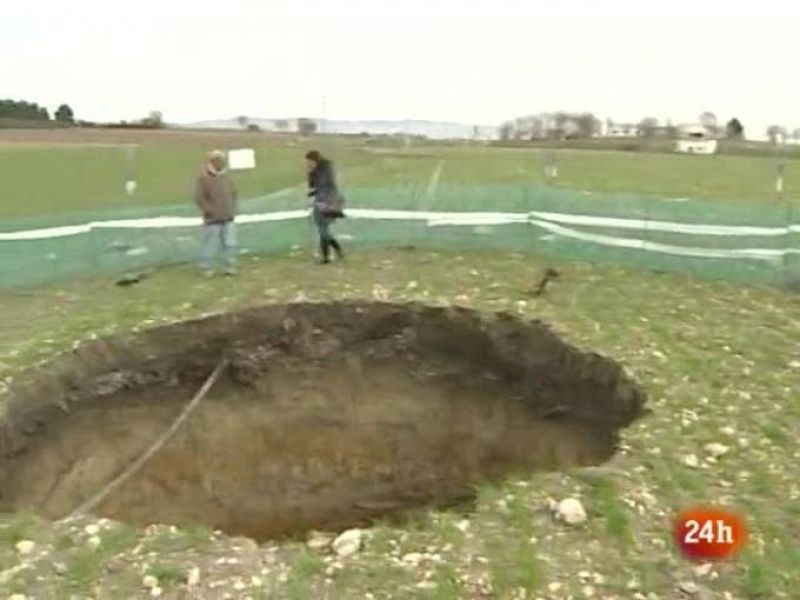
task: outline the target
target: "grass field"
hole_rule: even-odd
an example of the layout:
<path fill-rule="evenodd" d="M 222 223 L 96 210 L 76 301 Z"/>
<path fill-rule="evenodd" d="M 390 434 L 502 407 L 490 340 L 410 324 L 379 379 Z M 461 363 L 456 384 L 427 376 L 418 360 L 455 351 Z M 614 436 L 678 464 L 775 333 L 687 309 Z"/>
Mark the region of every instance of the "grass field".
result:
<path fill-rule="evenodd" d="M 5 375 L 86 338 L 239 307 L 297 299 L 374 298 L 460 304 L 484 310 L 508 310 L 549 321 L 569 340 L 621 360 L 649 392 L 654 412 L 625 433 L 624 451 L 603 468 L 525 476 L 498 487 L 485 487 L 465 530 L 459 514 L 429 513 L 415 527 L 377 526 L 360 554 L 344 561 L 296 543 L 255 545 L 202 532 L 159 528 L 143 532 L 121 525 L 101 524 L 100 546 L 92 546 L 85 529 L 93 521 L 51 525 L 25 515 L 5 517 L 0 525 L 0 537 L 10 543 L 0 547 L 0 588 L 38 598 L 64 597 L 127 598 L 143 593 L 142 576 L 156 570 L 167 597 L 181 598 L 190 570 L 200 567 L 205 598 L 239 597 L 290 598 L 398 598 L 680 598 L 679 586 L 694 583 L 703 598 L 793 598 L 800 581 L 798 534 L 800 463 L 795 441 L 800 433 L 800 347 L 800 302 L 777 292 L 698 282 L 675 276 L 643 274 L 579 264 L 560 264 L 564 278 L 546 297 L 533 302 L 521 293 L 546 265 L 526 255 L 488 252 L 382 252 L 358 256 L 323 280 L 304 254 L 251 260 L 238 280 L 199 280 L 190 268 L 166 269 L 137 287 L 121 289 L 100 280 L 0 296 L 5 325 L 0 336 L 0 359 Z M 679 557 L 669 541 L 670 517 L 683 506 L 700 502 L 724 503 L 746 513 L 752 530 L 750 546 L 736 561 L 699 569 Z M 575 530 L 553 522 L 545 502 L 577 494 L 589 510 L 589 523 Z M 730 451 L 717 461 L 707 457 L 703 447 L 710 442 L 723 443 Z M 13 545 L 21 540 L 34 540 L 38 553 L 20 557 Z M 411 553 L 423 554 L 422 567 L 410 570 L 399 559 Z"/>
<path fill-rule="evenodd" d="M 304 251 L 247 259 L 238 279 L 200 279 L 188 265 L 161 269 L 139 285 L 121 289 L 103 277 L 20 291 L 0 291 L 0 394 L 16 372 L 86 339 L 216 312 L 283 301 L 359 298 L 458 304 L 484 311 L 507 310 L 549 322 L 569 341 L 620 360 L 648 392 L 653 413 L 626 430 L 621 453 L 601 468 L 519 476 L 497 486 L 482 486 L 473 513 L 428 512 L 412 526 L 376 524 L 359 554 L 343 560 L 299 542 L 257 544 L 225 537 L 203 529 L 137 528 L 93 519 L 53 524 L 25 514 L 0 516 L 0 598 L 22 593 L 28 598 L 148 598 L 144 577 L 155 577 L 164 598 L 516 598 L 638 600 L 796 598 L 800 580 L 800 394 L 800 299 L 778 290 L 722 283 L 495 251 L 386 250 L 358 252 L 323 277 Z M 3 187 L 0 219 L 123 206 L 121 148 L 74 146 L 70 131 L 58 133 L 58 144 L 29 139 L 0 142 L 0 177 L 11 185 Z M 592 152 L 560 152 L 561 185 L 575 188 L 729 200 L 770 200 L 771 160 L 731 156 L 697 157 Z M 186 202 L 186 189 L 205 148 L 220 146 L 257 146 L 262 169 L 239 182 L 244 194 L 257 196 L 301 181 L 303 143 L 287 140 L 248 144 L 249 136 L 124 134 L 94 133 L 93 143 L 142 143 L 142 204 Z M 539 178 L 539 155 L 528 150 L 448 147 L 412 148 L 406 157 L 391 149 L 329 142 L 349 185 L 428 184 L 440 162 L 440 183 L 510 183 Z M 679 557 L 670 540 L 670 518 L 684 506 L 708 501 L 743 511 L 752 529 L 749 545 L 737 560 L 696 566 Z M 589 513 L 587 524 L 572 529 L 554 521 L 546 503 L 569 496 L 579 496 Z M 544 268 L 555 264 L 564 276 L 537 301 L 523 294 Z M 725 445 L 727 452 L 715 460 L 704 447 L 711 442 Z M 93 155 L 105 156 L 102 169 L 94 165 Z"/>
<path fill-rule="evenodd" d="M 364 187 L 413 185 L 425 188 L 439 169 L 438 181 L 443 184 L 541 183 L 541 150 L 447 145 L 412 146 L 407 152 L 391 141 L 382 146 L 365 144 L 361 139 L 321 138 L 317 141 L 255 134 L 164 132 L 100 132 L 88 131 L 32 132 L 22 139 L 0 129 L 0 181 L 4 181 L 0 201 L 0 219 L 133 207 L 189 203 L 193 178 L 207 150 L 214 147 L 253 147 L 257 153 L 258 169 L 234 175 L 243 198 L 260 196 L 304 181 L 302 155 L 309 146 L 318 145 L 338 161 L 340 175 L 347 185 Z M 707 157 L 580 150 L 558 150 L 559 178 L 557 185 L 568 189 L 719 200 L 773 201 L 775 162 L 773 158 L 723 155 Z M 800 160 L 794 159 L 787 165 L 786 198 L 799 201 L 800 193 Z M 134 201 L 124 194 L 128 148 L 135 152 L 135 171 L 139 187 Z"/>

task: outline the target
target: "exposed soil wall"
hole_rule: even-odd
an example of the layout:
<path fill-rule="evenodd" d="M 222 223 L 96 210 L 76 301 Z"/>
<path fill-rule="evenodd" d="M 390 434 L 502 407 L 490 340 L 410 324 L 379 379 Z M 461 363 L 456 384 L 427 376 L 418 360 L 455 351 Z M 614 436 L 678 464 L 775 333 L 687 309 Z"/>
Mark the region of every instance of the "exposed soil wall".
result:
<path fill-rule="evenodd" d="M 618 431 L 643 413 L 645 395 L 612 360 L 571 347 L 540 322 L 522 322 L 507 313 L 488 316 L 456 308 L 345 302 L 272 306 L 170 325 L 119 338 L 96 340 L 16 379 L 0 442 L 0 509 L 33 510 L 52 518 L 61 518 L 98 491 L 148 448 L 170 424 L 223 356 L 231 365 L 174 438 L 133 477 L 97 508 L 99 514 L 144 525 L 154 522 L 185 524 L 199 523 L 261 539 L 317 528 L 345 527 L 421 505 L 446 505 L 469 497 L 475 484 L 517 470 L 546 469 L 601 463 L 614 454 Z"/>

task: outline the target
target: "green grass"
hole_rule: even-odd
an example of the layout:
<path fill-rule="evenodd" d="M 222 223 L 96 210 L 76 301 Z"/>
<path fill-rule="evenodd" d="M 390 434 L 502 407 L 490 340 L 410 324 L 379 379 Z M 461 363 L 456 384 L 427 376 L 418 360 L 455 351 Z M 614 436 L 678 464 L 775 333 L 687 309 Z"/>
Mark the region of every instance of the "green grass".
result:
<path fill-rule="evenodd" d="M 16 148 L 12 146 L 0 146 L 0 158 L 4 164 L 0 169 L 0 176 L 6 180 L 0 200 L 0 218 L 28 217 L 75 212 L 113 210 L 122 208 L 191 202 L 194 176 L 200 169 L 206 148 L 196 143 L 154 143 L 136 149 L 137 194 L 133 202 L 125 195 L 124 184 L 126 177 L 126 150 L 122 147 Z M 303 178 L 290 148 L 271 145 L 261 145 L 256 148 L 259 162 L 270 165 L 269 170 L 237 174 L 236 181 L 242 197 L 258 196 L 296 183 Z"/>
<path fill-rule="evenodd" d="M 295 557 L 287 587 L 287 596 L 292 600 L 303 600 L 307 598 L 313 597 L 313 589 L 315 578 L 324 571 L 325 565 L 319 555 L 308 551 L 304 551 Z"/>
<path fill-rule="evenodd" d="M 489 541 L 486 546 L 487 554 L 490 558 L 490 569 L 494 591 L 502 598 L 508 598 L 518 590 L 522 589 L 531 594 L 540 588 L 543 582 L 542 568 L 534 548 L 524 539 L 520 540 L 516 533 L 513 537 L 506 537 Z"/>
<path fill-rule="evenodd" d="M 435 576 L 433 579 L 436 585 L 434 590 L 423 596 L 432 600 L 459 600 L 464 597 L 463 590 L 458 580 L 458 576 L 454 568 L 448 565 L 437 568 Z"/>
<path fill-rule="evenodd" d="M 175 565 L 163 563 L 156 563 L 148 570 L 147 574 L 157 578 L 160 588 L 168 589 L 185 581 L 187 576 L 185 572 L 182 568 Z"/>
<path fill-rule="evenodd" d="M 0 219 L 190 203 L 193 178 L 210 146 L 252 147 L 256 150 L 258 169 L 233 174 L 243 199 L 259 196 L 304 182 L 302 155 L 307 146 L 318 145 L 336 160 L 345 187 L 414 187 L 422 196 L 434 172 L 441 163 L 440 184 L 474 185 L 490 183 L 521 184 L 541 183 L 540 150 L 432 145 L 412 147 L 408 154 L 399 149 L 369 147 L 357 139 L 325 138 L 290 145 L 285 139 L 235 134 L 211 138 L 190 134 L 154 134 L 150 137 L 135 134 L 135 172 L 139 187 L 134 201 L 124 195 L 128 150 L 124 133 L 118 139 L 118 145 L 91 145 L 99 134 L 85 131 L 80 138 L 86 146 L 0 144 L 0 178 L 4 183 L 0 203 Z M 746 200 L 764 202 L 773 200 L 774 160 L 770 158 L 720 155 L 712 157 L 558 149 L 559 174 L 557 186 L 577 190 L 719 200 Z M 794 159 L 787 168 L 787 196 L 800 201 L 800 160 Z"/>
<path fill-rule="evenodd" d="M 517 588 L 543 591 L 550 581 L 572 582 L 580 569 L 604 575 L 606 584 L 597 584 L 597 597 L 632 597 L 626 582 L 635 575 L 643 592 L 675 598 L 675 581 L 684 581 L 689 567 L 669 544 L 669 518 L 688 503 L 721 501 L 744 511 L 755 535 L 748 552 L 719 570 L 718 578 L 701 581 L 715 596 L 792 598 L 800 582 L 797 546 L 797 500 L 792 491 L 800 477 L 793 441 L 800 433 L 794 390 L 800 389 L 800 370 L 791 367 L 800 337 L 800 301 L 776 290 L 572 263 L 557 263 L 563 276 L 544 297 L 534 301 L 522 293 L 548 263 L 531 255 L 496 252 L 375 251 L 353 254 L 344 266 L 332 266 L 325 276 L 301 254 L 247 260 L 238 279 L 200 279 L 190 267 L 164 269 L 134 288 L 118 288 L 108 279 L 92 279 L 19 293 L 0 292 L 0 309 L 8 326 L 0 329 L 0 378 L 9 377 L 26 365 L 72 347 L 75 341 L 218 311 L 296 299 L 371 298 L 377 284 L 395 301 L 457 302 L 485 311 L 505 310 L 545 320 L 570 341 L 618 359 L 648 389 L 653 413 L 624 432 L 628 452 L 613 459 L 616 475 L 540 474 L 491 486 L 481 485 L 467 535 L 452 529 L 457 516 L 436 517 L 414 527 L 382 525 L 367 548 L 334 575 L 330 598 L 390 597 L 421 597 L 417 575 L 390 562 L 393 540 L 405 552 L 421 552 L 431 545 L 446 561 L 431 568 L 438 588 L 424 592 L 432 597 L 477 596 L 476 588 L 459 577 L 489 577 L 499 597 L 512 597 Z M 130 554 L 135 534 L 120 533 L 117 541 L 103 539 L 100 552 L 60 545 L 54 551 L 70 565 L 66 577 L 72 591 L 117 589 L 127 578 L 141 585 L 137 559 Z M 215 556 L 224 539 L 205 544 L 208 532 L 190 533 L 174 544 L 162 539 L 144 547 L 159 555 L 151 564 L 185 566 L 184 560 L 203 561 L 203 573 L 217 569 Z M 555 522 L 544 507 L 548 498 L 558 499 L 579 494 L 590 516 L 586 527 L 571 529 Z M 310 553 L 298 557 L 295 545 L 281 554 L 293 569 L 297 594 L 321 585 L 319 558 Z M 2 540 L 48 539 L 38 528 L 12 517 L 0 519 Z M 29 580 L 28 596 L 51 597 L 62 581 L 47 570 L 41 581 Z M 725 443 L 732 450 L 717 463 L 705 463 L 703 446 L 710 441 Z M 16 564 L 13 550 L 0 546 L 4 566 Z M 698 455 L 702 466 L 693 469 L 683 463 L 688 454 Z M 285 596 L 290 583 L 269 582 Z M 642 503 L 645 491 L 654 498 L 655 505 Z"/>
<path fill-rule="evenodd" d="M 745 565 L 743 579 L 743 588 L 748 598 L 769 598 L 771 592 L 774 588 L 773 577 L 773 572 L 766 561 L 758 557 L 748 555 L 744 559 Z"/>
<path fill-rule="evenodd" d="M 8 520 L 0 523 L 0 544 L 4 544 L 10 546 L 14 546 L 19 542 L 27 539 L 34 534 L 39 523 L 37 519 L 33 516 L 25 513 L 18 513 Z"/>
<path fill-rule="evenodd" d="M 95 584 L 102 573 L 108 561 L 132 547 L 138 539 L 138 532 L 128 525 L 120 524 L 100 534 L 100 544 L 97 548 L 89 547 L 80 547 L 68 555 L 67 570 L 65 577 L 68 589 L 77 592 L 87 592 Z"/>
<path fill-rule="evenodd" d="M 619 499 L 619 491 L 613 481 L 603 477 L 593 477 L 588 480 L 591 489 L 590 496 L 590 505 L 595 507 L 596 515 L 605 521 L 605 530 L 608 535 L 622 545 L 629 545 L 633 538 L 630 526 L 630 521 L 625 507 Z"/>

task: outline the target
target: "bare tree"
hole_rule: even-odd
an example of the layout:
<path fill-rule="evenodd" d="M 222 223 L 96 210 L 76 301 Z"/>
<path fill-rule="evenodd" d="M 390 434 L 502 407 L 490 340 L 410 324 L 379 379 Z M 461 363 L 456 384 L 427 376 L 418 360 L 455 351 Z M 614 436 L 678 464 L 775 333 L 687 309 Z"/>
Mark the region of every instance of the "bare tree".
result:
<path fill-rule="evenodd" d="M 592 138 L 600 131 L 601 125 L 600 121 L 591 113 L 583 113 L 576 116 L 574 119 L 579 135 L 584 138 Z"/>
<path fill-rule="evenodd" d="M 317 122 L 311 119 L 307 118 L 299 118 L 297 121 L 298 131 L 301 135 L 306 136 L 310 136 L 317 132 L 318 128 Z"/>
<path fill-rule="evenodd" d="M 792 138 L 795 140 L 800 141 L 800 128 L 796 128 L 792 133 Z"/>
<path fill-rule="evenodd" d="M 509 121 L 502 123 L 499 129 L 499 136 L 502 141 L 507 141 L 511 140 L 514 132 L 514 124 Z"/>
<path fill-rule="evenodd" d="M 780 138 L 785 138 L 787 135 L 787 130 L 785 127 L 775 124 L 768 126 L 766 133 L 772 143 L 777 143 Z"/>
<path fill-rule="evenodd" d="M 673 139 L 673 140 L 677 138 L 679 134 L 678 128 L 672 124 L 672 120 L 668 119 L 665 126 L 665 134 L 668 139 Z"/>
<path fill-rule="evenodd" d="M 236 121 L 240 128 L 245 129 L 248 127 L 249 122 L 249 118 L 246 116 L 240 116 L 236 118 Z"/>
<path fill-rule="evenodd" d="M 529 131 L 530 139 L 541 139 L 546 137 L 544 117 L 540 116 L 531 116 L 529 122 Z"/>
<path fill-rule="evenodd" d="M 648 117 L 644 117 L 640 122 L 638 126 L 641 133 L 645 138 L 652 138 L 655 136 L 659 123 L 658 118 Z"/>
<path fill-rule="evenodd" d="M 714 135 L 718 134 L 719 130 L 718 123 L 716 115 L 713 112 L 707 111 L 700 114 L 699 119 L 701 125 Z"/>
<path fill-rule="evenodd" d="M 163 128 L 164 126 L 163 115 L 161 111 L 154 110 L 150 112 L 146 118 L 142 120 L 142 124 L 148 127 L 157 128 Z"/>

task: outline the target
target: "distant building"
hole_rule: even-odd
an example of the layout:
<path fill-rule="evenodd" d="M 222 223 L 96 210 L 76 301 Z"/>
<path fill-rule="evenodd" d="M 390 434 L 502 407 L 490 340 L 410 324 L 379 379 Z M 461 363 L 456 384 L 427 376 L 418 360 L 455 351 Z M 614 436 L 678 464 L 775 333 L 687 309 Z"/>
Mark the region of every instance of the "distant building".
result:
<path fill-rule="evenodd" d="M 674 150 L 679 153 L 698 154 L 713 154 L 717 152 L 718 148 L 718 142 L 716 134 L 705 126 L 697 124 L 690 124 L 678 126 L 678 138 L 674 144 Z"/>
<path fill-rule="evenodd" d="M 716 139 L 716 135 L 711 130 L 704 126 L 699 124 L 687 124 L 678 126 L 678 135 L 679 139 L 696 140 L 707 140 Z"/>
<path fill-rule="evenodd" d="M 629 124 L 611 123 L 607 125 L 605 133 L 606 137 L 615 138 L 628 138 L 639 137 L 641 134 L 641 130 L 639 124 Z"/>

